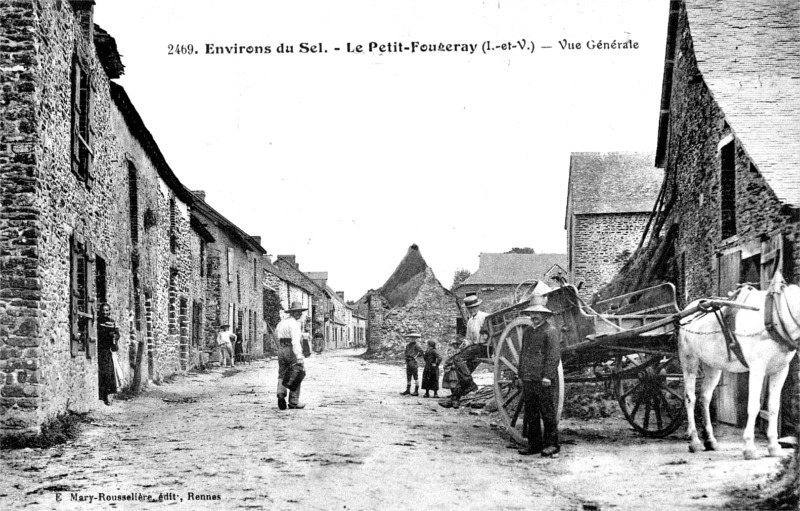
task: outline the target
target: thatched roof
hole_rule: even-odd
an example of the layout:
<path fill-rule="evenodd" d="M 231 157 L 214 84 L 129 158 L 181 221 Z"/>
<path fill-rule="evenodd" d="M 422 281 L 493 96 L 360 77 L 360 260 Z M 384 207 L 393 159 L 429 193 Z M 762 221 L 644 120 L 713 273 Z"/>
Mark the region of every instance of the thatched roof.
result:
<path fill-rule="evenodd" d="M 412 244 L 396 269 L 386 282 L 378 291 L 387 301 L 391 307 L 405 306 L 415 298 L 424 283 L 428 266 L 421 254 L 419 248 L 416 244 Z"/>

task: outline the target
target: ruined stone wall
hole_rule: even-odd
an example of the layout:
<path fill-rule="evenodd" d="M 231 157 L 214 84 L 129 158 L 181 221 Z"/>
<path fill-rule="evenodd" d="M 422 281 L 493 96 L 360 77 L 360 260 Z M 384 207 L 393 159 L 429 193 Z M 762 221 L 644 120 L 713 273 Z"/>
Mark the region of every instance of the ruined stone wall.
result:
<path fill-rule="evenodd" d="M 422 334 L 422 343 L 432 339 L 440 346 L 445 346 L 456 340 L 456 323 L 460 315 L 455 296 L 441 286 L 430 268 L 427 268 L 424 282 L 418 293 L 410 303 L 404 307 L 389 308 L 385 300 L 375 294 L 370 296 L 369 305 L 369 320 L 367 333 L 370 350 L 378 355 L 399 356 L 405 343 L 404 334 L 415 329 Z"/>
<path fill-rule="evenodd" d="M 570 280 L 576 285 L 583 281 L 579 294 L 587 302 L 591 301 L 593 294 L 610 281 L 616 275 L 636 249 L 650 215 L 649 213 L 621 213 L 617 214 L 574 215 L 572 221 L 571 253 L 574 259 Z"/>

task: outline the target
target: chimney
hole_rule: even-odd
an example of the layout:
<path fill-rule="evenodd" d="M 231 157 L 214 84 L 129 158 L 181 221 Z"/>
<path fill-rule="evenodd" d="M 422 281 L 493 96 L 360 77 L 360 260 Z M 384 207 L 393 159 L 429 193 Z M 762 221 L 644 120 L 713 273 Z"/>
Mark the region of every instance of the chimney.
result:
<path fill-rule="evenodd" d="M 201 190 L 195 190 L 197 191 L 192 191 L 192 195 L 193 194 L 202 201 L 205 202 L 206 196 L 206 192 Z"/>
<path fill-rule="evenodd" d="M 336 293 L 343 302 L 345 298 L 345 293 L 342 291 L 337 291 Z"/>
<path fill-rule="evenodd" d="M 260 245 L 261 245 L 261 236 L 251 236 L 256 243 Z"/>
<path fill-rule="evenodd" d="M 93 9 L 95 4 L 95 0 L 70 0 L 70 3 L 75 14 L 76 22 L 80 27 L 82 32 L 90 44 L 93 44 L 94 27 L 93 18 Z"/>
<path fill-rule="evenodd" d="M 296 258 L 294 254 L 290 255 L 279 255 L 276 257 L 280 260 L 284 260 L 290 263 L 295 266 L 299 269 L 299 267 L 296 263 Z"/>

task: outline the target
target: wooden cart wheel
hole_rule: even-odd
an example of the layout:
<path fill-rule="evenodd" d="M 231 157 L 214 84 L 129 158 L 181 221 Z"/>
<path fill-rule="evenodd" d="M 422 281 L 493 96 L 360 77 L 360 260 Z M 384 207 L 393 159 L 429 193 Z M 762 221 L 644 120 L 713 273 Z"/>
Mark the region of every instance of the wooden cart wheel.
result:
<path fill-rule="evenodd" d="M 647 437 L 660 438 L 671 434 L 684 423 L 685 415 L 683 380 L 679 361 L 677 357 L 642 353 L 632 353 L 615 357 L 614 376 L 615 393 L 624 416 L 635 430 Z"/>
<path fill-rule="evenodd" d="M 516 442 L 521 444 L 525 443 L 522 433 L 524 418 L 521 381 L 517 378 L 523 331 L 533 323 L 526 317 L 520 317 L 513 320 L 503 331 L 495 349 L 494 362 L 494 394 L 500 416 L 508 432 Z M 562 363 L 559 363 L 557 380 L 554 384 L 554 403 L 556 410 L 557 420 L 560 420 L 563 408 L 564 396 L 564 379 Z"/>

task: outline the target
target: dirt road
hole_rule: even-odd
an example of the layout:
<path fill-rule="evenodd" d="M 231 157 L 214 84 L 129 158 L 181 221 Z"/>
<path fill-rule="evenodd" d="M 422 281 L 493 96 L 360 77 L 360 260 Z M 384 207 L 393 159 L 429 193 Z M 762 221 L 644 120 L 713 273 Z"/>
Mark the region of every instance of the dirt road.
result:
<path fill-rule="evenodd" d="M 681 437 L 653 441 L 636 436 L 619 418 L 592 422 L 563 420 L 564 449 L 557 460 L 521 456 L 506 447 L 507 440 L 491 415 L 472 409 L 445 410 L 432 399 L 399 396 L 404 387 L 403 367 L 369 363 L 356 357 L 356 351 L 337 351 L 307 360 L 308 378 L 303 384 L 304 410 L 277 411 L 275 395 L 277 361 L 262 361 L 225 371 L 219 369 L 180 378 L 169 384 L 154 387 L 140 398 L 97 409 L 78 440 L 56 448 L 1 451 L 0 509 L 378 509 L 714 509 L 727 502 L 730 489 L 764 482 L 779 466 L 774 457 L 746 463 L 741 458 L 740 431 L 722 428 L 719 433 L 721 451 L 691 455 Z"/>

